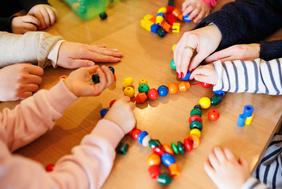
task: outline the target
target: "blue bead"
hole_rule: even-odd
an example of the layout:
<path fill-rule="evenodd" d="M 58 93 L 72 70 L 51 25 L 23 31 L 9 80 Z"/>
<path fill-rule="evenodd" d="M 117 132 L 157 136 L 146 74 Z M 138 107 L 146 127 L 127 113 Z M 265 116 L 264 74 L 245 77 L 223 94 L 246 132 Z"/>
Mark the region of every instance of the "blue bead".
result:
<path fill-rule="evenodd" d="M 102 119 L 106 114 L 107 114 L 108 110 L 107 108 L 104 108 L 100 110 L 100 115 Z"/>
<path fill-rule="evenodd" d="M 189 15 L 185 15 L 187 16 L 183 16 L 183 22 L 184 22 L 188 23 L 192 21 L 191 19 L 190 21 Z"/>
<path fill-rule="evenodd" d="M 220 90 L 213 91 L 214 94 L 218 96 L 224 96 L 225 94 L 225 92 L 221 90 Z"/>
<path fill-rule="evenodd" d="M 176 161 L 175 162 L 175 157 L 172 155 L 168 153 L 164 153 L 161 157 L 161 160 L 163 164 L 167 167 L 171 166 L 170 165 L 175 163 Z"/>
<path fill-rule="evenodd" d="M 245 105 L 244 107 L 243 114 L 246 116 L 244 117 L 248 117 L 252 116 L 254 109 L 255 108 L 251 105 Z"/>
<path fill-rule="evenodd" d="M 156 24 L 153 24 L 151 27 L 150 31 L 154 33 L 158 33 L 157 32 L 160 26 Z"/>
<path fill-rule="evenodd" d="M 189 81 L 190 77 L 190 72 L 188 71 L 186 75 L 181 79 L 184 81 Z"/>
<path fill-rule="evenodd" d="M 240 127 L 244 127 L 246 118 L 244 114 L 240 114 L 237 121 L 237 125 Z"/>
<path fill-rule="evenodd" d="M 168 95 L 168 91 L 169 91 L 167 86 L 163 85 L 162 85 L 158 88 L 158 92 L 159 96 L 163 97 Z"/>
<path fill-rule="evenodd" d="M 158 12 L 156 16 L 160 16 L 164 17 L 164 13 L 160 12 L 159 14 Z"/>
<path fill-rule="evenodd" d="M 145 137 L 146 135 L 147 137 L 148 133 L 147 131 L 142 131 L 138 136 L 138 143 L 142 145 L 142 142 Z"/>

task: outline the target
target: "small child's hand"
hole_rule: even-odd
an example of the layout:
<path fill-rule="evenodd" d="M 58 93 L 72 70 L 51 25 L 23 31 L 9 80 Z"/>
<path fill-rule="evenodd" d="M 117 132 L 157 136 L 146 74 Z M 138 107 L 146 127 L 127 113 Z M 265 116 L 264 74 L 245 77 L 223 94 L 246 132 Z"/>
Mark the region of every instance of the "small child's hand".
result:
<path fill-rule="evenodd" d="M 72 42 L 67 42 L 67 41 L 62 43 L 60 48 L 59 51 L 57 65 L 62 67 L 65 68 L 71 69 L 88 66 L 91 66 L 95 64 L 94 62 L 109 62 L 113 63 L 121 61 L 122 55 L 118 50 L 114 49 L 109 49 L 104 47 L 100 47 L 95 45 L 90 45 Z"/>
<path fill-rule="evenodd" d="M 190 20 L 193 20 L 194 23 L 198 23 L 210 13 L 211 7 L 202 0 L 186 0 L 182 5 L 182 11 L 184 16 L 189 15 Z"/>
<path fill-rule="evenodd" d="M 11 25 L 11 29 L 13 33 L 20 34 L 24 34 L 25 32 L 32 31 L 37 31 L 38 28 L 40 24 L 39 20 L 35 17 L 31 15 L 27 15 L 23 16 L 17 16 L 12 19 Z"/>
<path fill-rule="evenodd" d="M 85 67 L 78 69 L 74 71 L 66 78 L 65 83 L 69 90 L 73 93 L 78 97 L 85 96 L 96 96 L 100 95 L 106 87 L 108 87 L 112 84 L 114 80 L 114 76 L 112 72 L 108 67 L 104 66 L 98 67 L 100 66 L 93 66 L 89 67 Z M 98 73 L 100 81 L 97 85 L 92 82 L 92 75 L 97 74 Z"/>
<path fill-rule="evenodd" d="M 215 85 L 217 82 L 217 74 L 216 72 L 213 64 L 208 64 L 206 65 L 197 67 L 191 74 L 190 78 L 198 81 Z"/>
<path fill-rule="evenodd" d="M 247 44 L 235 45 L 222 50 L 216 52 L 206 58 L 206 62 L 213 62 L 219 60 L 223 62 L 225 61 L 240 60 L 255 60 L 253 59 L 259 58 L 260 46 L 260 44 L 254 43 L 252 44 Z"/>
<path fill-rule="evenodd" d="M 111 121 L 115 123 L 121 127 L 125 133 L 127 133 L 133 129 L 135 127 L 136 121 L 133 111 L 134 107 L 134 103 L 130 103 L 130 98 L 128 97 L 124 97 L 121 99 L 116 101 L 107 113 L 104 118 Z"/>
<path fill-rule="evenodd" d="M 50 5 L 44 4 L 37 4 L 30 9 L 28 13 L 29 14 L 35 17 L 39 20 L 40 23 L 39 28 L 41 30 L 46 29 L 50 27 L 55 24 L 56 20 L 56 10 L 52 7 Z"/>
<path fill-rule="evenodd" d="M 10 65 L 0 69 L 0 101 L 8 101 L 22 99 L 23 99 L 33 95 L 31 94 L 35 92 L 39 89 L 39 86 L 42 80 L 42 76 L 44 72 L 42 68 L 29 64 L 13 64 L 15 65 Z"/>

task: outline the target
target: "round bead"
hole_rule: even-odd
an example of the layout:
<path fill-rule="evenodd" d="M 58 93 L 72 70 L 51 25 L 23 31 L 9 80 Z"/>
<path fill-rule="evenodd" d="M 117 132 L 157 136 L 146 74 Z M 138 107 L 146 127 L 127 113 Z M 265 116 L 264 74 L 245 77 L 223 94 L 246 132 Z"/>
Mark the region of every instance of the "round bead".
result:
<path fill-rule="evenodd" d="M 131 138 L 138 139 L 138 137 L 141 132 L 142 131 L 137 128 L 135 128 L 131 131 L 130 130 L 130 135 L 133 137 Z"/>
<path fill-rule="evenodd" d="M 178 88 L 179 86 L 179 90 L 180 92 L 184 92 L 188 91 L 189 87 L 190 89 L 190 83 L 188 82 L 180 82 Z"/>
<path fill-rule="evenodd" d="M 193 141 L 193 149 L 197 148 L 199 146 L 200 142 L 200 138 L 199 137 L 195 135 L 192 135 L 190 136 Z"/>
<path fill-rule="evenodd" d="M 155 88 L 151 88 L 148 92 L 148 94 L 147 95 L 150 100 L 157 100 L 159 96 L 158 97 L 158 92 Z"/>
<path fill-rule="evenodd" d="M 191 130 L 195 128 L 199 129 L 201 132 L 202 128 L 202 123 L 198 121 L 192 121 L 190 124 L 190 128 Z"/>
<path fill-rule="evenodd" d="M 92 82 L 96 84 L 99 83 L 100 83 L 100 78 L 98 74 L 94 74 L 93 76 L 92 74 Z"/>
<path fill-rule="evenodd" d="M 184 155 L 185 151 L 184 146 L 182 142 L 178 141 L 177 143 L 177 147 L 180 154 L 183 155 Z"/>
<path fill-rule="evenodd" d="M 116 150 L 118 154 L 123 155 L 125 155 L 127 153 L 129 145 L 126 143 L 124 143 L 120 142 Z"/>
<path fill-rule="evenodd" d="M 172 163 L 169 167 L 170 175 L 173 176 L 179 176 L 180 174 L 179 168 L 177 164 L 175 162 L 173 165 Z"/>
<path fill-rule="evenodd" d="M 223 97 L 221 96 L 216 95 L 212 97 L 211 98 L 211 103 L 213 106 L 217 105 L 222 101 Z"/>
<path fill-rule="evenodd" d="M 115 69 L 111 66 L 107 67 L 112 71 L 113 74 L 115 74 Z"/>
<path fill-rule="evenodd" d="M 47 165 L 46 164 L 45 170 L 48 172 L 52 172 L 54 168 L 55 165 L 51 163 Z"/>
<path fill-rule="evenodd" d="M 142 83 L 144 84 L 140 84 L 138 88 L 138 91 L 141 93 L 147 93 L 149 90 L 149 88 L 148 84 Z"/>
<path fill-rule="evenodd" d="M 135 93 L 135 91 L 133 87 L 129 86 L 125 88 L 123 92 L 124 92 L 124 95 L 130 97 L 130 98 L 134 97 Z"/>
<path fill-rule="evenodd" d="M 142 144 L 143 139 L 148 135 L 148 132 L 146 131 L 141 131 L 141 132 L 138 137 L 138 143 L 141 144 Z"/>
<path fill-rule="evenodd" d="M 166 7 L 162 7 L 158 9 L 158 13 L 166 13 L 167 12 L 167 8 Z"/>
<path fill-rule="evenodd" d="M 208 119 L 211 121 L 215 121 L 219 119 L 220 115 L 218 111 L 219 110 L 213 109 L 211 109 L 208 113 Z"/>
<path fill-rule="evenodd" d="M 139 80 L 139 84 L 148 84 L 148 81 L 144 79 L 140 79 L 142 80 Z"/>
<path fill-rule="evenodd" d="M 196 105 L 192 108 L 195 108 L 201 110 L 201 106 L 200 105 Z"/>
<path fill-rule="evenodd" d="M 152 151 L 160 156 L 161 156 L 165 153 L 163 147 L 162 146 L 158 146 L 154 148 L 153 147 Z"/>
<path fill-rule="evenodd" d="M 224 96 L 225 94 L 225 92 L 221 90 L 216 90 L 218 91 L 213 91 L 214 94 L 218 96 Z"/>
<path fill-rule="evenodd" d="M 150 138 L 151 139 L 149 135 L 145 136 L 142 142 L 142 144 L 145 148 L 146 147 L 149 145 Z"/>
<path fill-rule="evenodd" d="M 164 153 L 161 157 L 162 164 L 163 164 L 167 167 L 168 167 L 172 164 L 175 163 L 175 159 L 174 156 L 168 153 Z"/>
<path fill-rule="evenodd" d="M 100 115 L 102 119 L 106 114 L 107 114 L 108 110 L 107 108 L 104 108 L 100 110 Z"/>
<path fill-rule="evenodd" d="M 169 91 L 170 94 L 174 94 L 178 93 L 178 87 L 177 83 L 171 83 L 168 85 Z"/>
<path fill-rule="evenodd" d="M 212 85 L 208 83 L 201 82 L 201 86 L 205 88 L 210 88 Z"/>
<path fill-rule="evenodd" d="M 202 122 L 202 120 L 200 116 L 198 115 L 194 115 L 190 117 L 189 118 L 189 123 L 194 122 L 192 121 L 197 121 Z"/>
<path fill-rule="evenodd" d="M 201 116 L 202 115 L 202 111 L 201 110 L 197 108 L 193 108 L 190 113 L 190 116 L 197 115 Z"/>
<path fill-rule="evenodd" d="M 244 127 L 246 118 L 244 114 L 240 114 L 238 117 L 237 121 L 237 125 L 240 127 Z"/>
<path fill-rule="evenodd" d="M 172 143 L 171 142 L 171 147 L 175 155 L 179 154 L 178 148 L 176 144 Z"/>
<path fill-rule="evenodd" d="M 161 28 L 158 28 L 157 32 L 158 36 L 162 38 L 167 34 L 165 30 L 164 29 L 160 27 Z"/>
<path fill-rule="evenodd" d="M 110 101 L 109 106 L 109 107 L 113 107 L 112 106 L 116 101 L 116 99 L 114 99 Z"/>
<path fill-rule="evenodd" d="M 172 60 L 171 58 L 170 64 L 170 68 L 175 71 L 176 71 L 176 65 L 173 58 Z"/>
<path fill-rule="evenodd" d="M 148 171 L 152 179 L 155 179 L 159 176 L 160 172 L 160 167 L 157 165 L 152 165 L 154 166 L 150 166 L 148 169 Z"/>
<path fill-rule="evenodd" d="M 163 173 L 159 175 L 157 179 L 157 182 L 162 185 L 169 185 L 172 181 L 172 179 L 167 173 Z"/>
<path fill-rule="evenodd" d="M 176 44 L 173 44 L 172 48 L 171 49 L 173 53 L 176 47 Z"/>
<path fill-rule="evenodd" d="M 201 131 L 199 129 L 195 128 L 193 129 L 191 129 L 190 132 L 190 136 L 193 135 L 194 135 L 200 138 L 201 136 Z"/>
<path fill-rule="evenodd" d="M 100 19 L 102 20 L 106 20 L 108 16 L 106 12 L 103 12 L 99 14 Z"/>
<path fill-rule="evenodd" d="M 154 153 L 153 153 L 149 155 L 147 159 L 147 162 L 148 166 L 159 165 L 160 165 L 161 161 L 161 160 L 160 156 Z"/>
<path fill-rule="evenodd" d="M 142 104 L 146 102 L 147 98 L 147 97 L 146 93 L 138 93 L 135 98 L 136 105 L 137 104 Z"/>
<path fill-rule="evenodd" d="M 152 149 L 158 146 L 160 146 L 160 145 L 156 140 L 152 139 L 150 140 L 149 141 L 149 147 Z"/>
<path fill-rule="evenodd" d="M 255 108 L 251 105 L 245 105 L 244 107 L 243 114 L 246 116 L 244 117 L 248 117 L 252 116 L 254 109 Z"/>
<path fill-rule="evenodd" d="M 193 149 L 193 139 L 192 141 L 191 137 L 187 137 L 189 138 L 185 138 L 184 141 L 184 146 L 186 151 L 191 152 Z"/>
<path fill-rule="evenodd" d="M 189 81 L 190 77 L 190 72 L 185 73 L 187 74 L 181 79 L 184 81 Z"/>
<path fill-rule="evenodd" d="M 123 86 L 124 88 L 129 86 L 133 86 L 133 83 L 134 81 L 132 77 L 128 77 L 124 78 L 123 82 Z"/>
<path fill-rule="evenodd" d="M 170 154 L 173 155 L 174 155 L 174 153 L 170 145 L 166 144 L 161 145 L 163 146 L 165 152 Z"/>
<path fill-rule="evenodd" d="M 189 15 L 185 15 L 184 17 L 183 15 L 183 22 L 188 23 L 189 23 L 193 20 L 190 20 Z"/>
<path fill-rule="evenodd" d="M 207 97 L 202 97 L 201 99 L 200 97 L 199 104 L 200 105 L 202 109 L 207 109 L 211 106 L 211 102 L 209 98 Z"/>
<path fill-rule="evenodd" d="M 169 91 L 167 86 L 163 85 L 161 85 L 158 89 L 158 95 L 162 97 L 164 97 L 168 95 L 168 91 Z"/>

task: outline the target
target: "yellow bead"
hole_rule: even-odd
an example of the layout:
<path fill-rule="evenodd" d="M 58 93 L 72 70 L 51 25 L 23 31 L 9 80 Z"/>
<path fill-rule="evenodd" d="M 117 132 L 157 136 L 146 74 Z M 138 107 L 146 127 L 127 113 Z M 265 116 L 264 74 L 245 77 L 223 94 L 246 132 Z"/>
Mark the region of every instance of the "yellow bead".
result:
<path fill-rule="evenodd" d="M 173 53 L 176 47 L 176 44 L 173 44 L 172 48 L 171 49 Z"/>
<path fill-rule="evenodd" d="M 124 77 L 123 84 L 124 89 L 125 88 L 131 86 L 133 86 L 133 83 L 134 81 L 132 77 L 126 77 L 125 79 Z"/>
<path fill-rule="evenodd" d="M 201 131 L 198 129 L 193 129 L 191 130 L 190 131 L 190 135 L 194 135 L 198 137 L 199 139 L 201 136 Z"/>
<path fill-rule="evenodd" d="M 140 22 L 141 27 L 145 29 L 145 30 L 150 32 L 151 31 L 151 27 L 154 23 L 152 21 L 148 20 L 142 19 Z"/>
<path fill-rule="evenodd" d="M 154 16 L 150 14 L 146 14 L 148 15 L 145 15 L 143 19 L 146 20 L 151 20 Z"/>
<path fill-rule="evenodd" d="M 180 23 L 173 23 L 172 28 L 172 32 L 175 33 L 179 33 L 180 31 Z"/>
<path fill-rule="evenodd" d="M 166 7 L 163 7 L 159 8 L 157 12 L 160 13 L 166 13 L 167 12 L 167 8 Z"/>
<path fill-rule="evenodd" d="M 142 80 L 139 80 L 139 84 L 148 84 L 148 81 L 144 79 L 140 79 Z"/>
<path fill-rule="evenodd" d="M 151 153 L 147 159 L 147 162 L 148 166 L 159 165 L 160 165 L 161 161 L 160 156 L 154 153 L 152 153 L 152 155 Z"/>
<path fill-rule="evenodd" d="M 175 176 L 179 176 L 180 174 L 179 168 L 177 164 L 175 162 L 173 165 L 172 163 L 169 167 L 170 175 Z"/>
<path fill-rule="evenodd" d="M 124 95 L 129 97 L 131 97 L 129 98 L 134 97 L 135 93 L 135 91 L 133 87 L 131 86 L 127 87 L 126 87 L 123 92 L 124 92 Z"/>
<path fill-rule="evenodd" d="M 253 119 L 254 115 L 251 116 L 246 118 L 245 123 L 245 125 L 250 125 Z"/>
<path fill-rule="evenodd" d="M 163 16 L 157 16 L 156 19 L 156 24 L 160 24 L 159 25 L 163 22 L 164 18 Z"/>
<path fill-rule="evenodd" d="M 164 149 L 164 151 L 172 155 L 174 155 L 174 153 L 170 145 L 166 144 L 163 144 L 162 146 Z"/>
<path fill-rule="evenodd" d="M 202 109 L 208 109 L 211 105 L 211 103 L 210 98 L 206 97 L 202 97 L 199 101 L 200 102 L 198 102 Z"/>

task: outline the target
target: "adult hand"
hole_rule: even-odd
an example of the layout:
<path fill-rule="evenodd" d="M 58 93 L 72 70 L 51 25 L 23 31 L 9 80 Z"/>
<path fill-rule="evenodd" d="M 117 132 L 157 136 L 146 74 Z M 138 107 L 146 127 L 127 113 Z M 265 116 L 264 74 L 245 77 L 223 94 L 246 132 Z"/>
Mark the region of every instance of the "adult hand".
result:
<path fill-rule="evenodd" d="M 37 31 L 38 28 L 40 24 L 39 20 L 35 17 L 30 15 L 26 15 L 24 16 L 17 16 L 12 19 L 11 26 L 12 32 L 16 34 L 24 34 L 25 32 L 32 31 Z"/>

